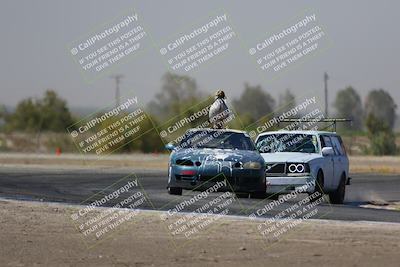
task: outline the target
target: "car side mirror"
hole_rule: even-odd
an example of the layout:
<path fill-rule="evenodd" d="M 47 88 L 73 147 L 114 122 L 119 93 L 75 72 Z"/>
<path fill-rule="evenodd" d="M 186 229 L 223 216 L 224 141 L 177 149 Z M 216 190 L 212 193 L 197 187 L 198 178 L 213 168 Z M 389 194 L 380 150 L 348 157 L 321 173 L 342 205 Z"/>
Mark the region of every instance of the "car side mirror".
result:
<path fill-rule="evenodd" d="M 334 151 L 332 147 L 326 147 L 322 148 L 322 155 L 325 156 L 330 156 L 334 155 Z"/>
<path fill-rule="evenodd" d="M 172 151 L 176 148 L 175 147 L 172 143 L 169 143 L 165 145 L 165 148 L 170 151 Z"/>

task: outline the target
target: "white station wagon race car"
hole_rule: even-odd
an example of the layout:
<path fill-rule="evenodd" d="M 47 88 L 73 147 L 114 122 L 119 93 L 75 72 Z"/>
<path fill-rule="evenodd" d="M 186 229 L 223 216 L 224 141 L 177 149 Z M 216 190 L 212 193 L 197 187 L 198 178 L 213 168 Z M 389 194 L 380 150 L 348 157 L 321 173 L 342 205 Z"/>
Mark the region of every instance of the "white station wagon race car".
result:
<path fill-rule="evenodd" d="M 345 196 L 345 187 L 350 184 L 349 169 L 349 161 L 341 137 L 335 133 L 318 131 L 281 131 L 277 131 L 261 133 L 256 139 L 256 146 L 266 162 L 267 193 L 273 198 L 278 198 L 280 194 L 284 194 L 299 190 L 302 190 L 311 195 L 318 191 L 321 195 L 328 193 L 330 202 L 336 204 L 342 204 Z"/>

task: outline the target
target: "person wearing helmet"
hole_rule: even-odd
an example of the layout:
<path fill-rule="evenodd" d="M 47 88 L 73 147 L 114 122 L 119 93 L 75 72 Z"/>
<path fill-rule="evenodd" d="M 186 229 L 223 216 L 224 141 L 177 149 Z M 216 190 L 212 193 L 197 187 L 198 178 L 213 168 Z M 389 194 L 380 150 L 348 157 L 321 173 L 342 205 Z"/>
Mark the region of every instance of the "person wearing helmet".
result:
<path fill-rule="evenodd" d="M 214 103 L 210 106 L 209 113 L 209 121 L 212 125 L 212 128 L 217 129 L 221 129 L 225 128 L 225 121 L 230 115 L 230 111 L 225 101 L 226 97 L 224 91 L 220 90 L 218 90 L 215 94 L 215 99 Z"/>

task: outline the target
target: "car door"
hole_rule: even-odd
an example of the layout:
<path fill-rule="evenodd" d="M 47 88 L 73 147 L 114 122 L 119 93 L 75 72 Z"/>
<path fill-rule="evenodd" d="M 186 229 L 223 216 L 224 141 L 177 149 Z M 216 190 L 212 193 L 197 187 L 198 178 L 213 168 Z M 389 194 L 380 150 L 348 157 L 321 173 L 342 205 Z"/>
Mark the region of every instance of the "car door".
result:
<path fill-rule="evenodd" d="M 333 184 L 334 188 L 337 188 L 343 173 L 347 173 L 348 160 L 339 137 L 335 135 L 332 135 L 331 138 L 332 144 L 334 148 L 335 152 L 334 161 L 334 175 L 335 179 Z"/>
<path fill-rule="evenodd" d="M 324 174 L 324 185 L 325 189 L 328 189 L 332 188 L 333 184 L 334 172 L 334 156 L 324 156 L 323 170 Z M 332 143 L 330 137 L 327 135 L 322 135 L 320 139 L 321 143 L 321 149 L 324 147 L 332 147 Z"/>
<path fill-rule="evenodd" d="M 346 179 L 349 175 L 349 161 L 345 146 L 343 141 L 341 137 L 338 135 L 337 137 L 339 141 L 343 152 L 342 161 L 344 164 L 344 166 L 343 167 L 346 174 Z"/>

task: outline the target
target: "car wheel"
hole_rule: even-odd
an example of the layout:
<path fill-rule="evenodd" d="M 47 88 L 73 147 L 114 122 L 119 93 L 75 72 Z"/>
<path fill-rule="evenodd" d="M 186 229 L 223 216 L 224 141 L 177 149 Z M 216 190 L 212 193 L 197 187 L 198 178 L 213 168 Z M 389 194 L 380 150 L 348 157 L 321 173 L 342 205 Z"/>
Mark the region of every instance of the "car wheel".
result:
<path fill-rule="evenodd" d="M 265 192 L 261 191 L 262 192 L 256 192 L 250 193 L 250 198 L 259 199 L 263 199 L 267 198 L 267 194 Z"/>
<path fill-rule="evenodd" d="M 182 188 L 178 187 L 169 187 L 168 189 L 168 193 L 172 195 L 182 195 Z"/>
<path fill-rule="evenodd" d="M 343 204 L 345 196 L 345 189 L 346 185 L 345 178 L 345 174 L 343 174 L 337 189 L 333 192 L 329 194 L 329 199 L 332 204 Z"/>
<path fill-rule="evenodd" d="M 274 200 L 279 200 L 279 197 L 280 195 L 276 193 L 274 194 L 267 194 L 267 199 Z"/>
<path fill-rule="evenodd" d="M 324 176 L 322 171 L 320 170 L 317 175 L 316 183 L 315 186 L 314 191 L 311 195 L 315 196 L 313 197 L 310 196 L 310 201 L 314 202 L 318 200 L 324 196 Z"/>
<path fill-rule="evenodd" d="M 249 197 L 249 193 L 240 193 L 236 192 L 235 194 L 237 198 L 248 198 Z"/>

